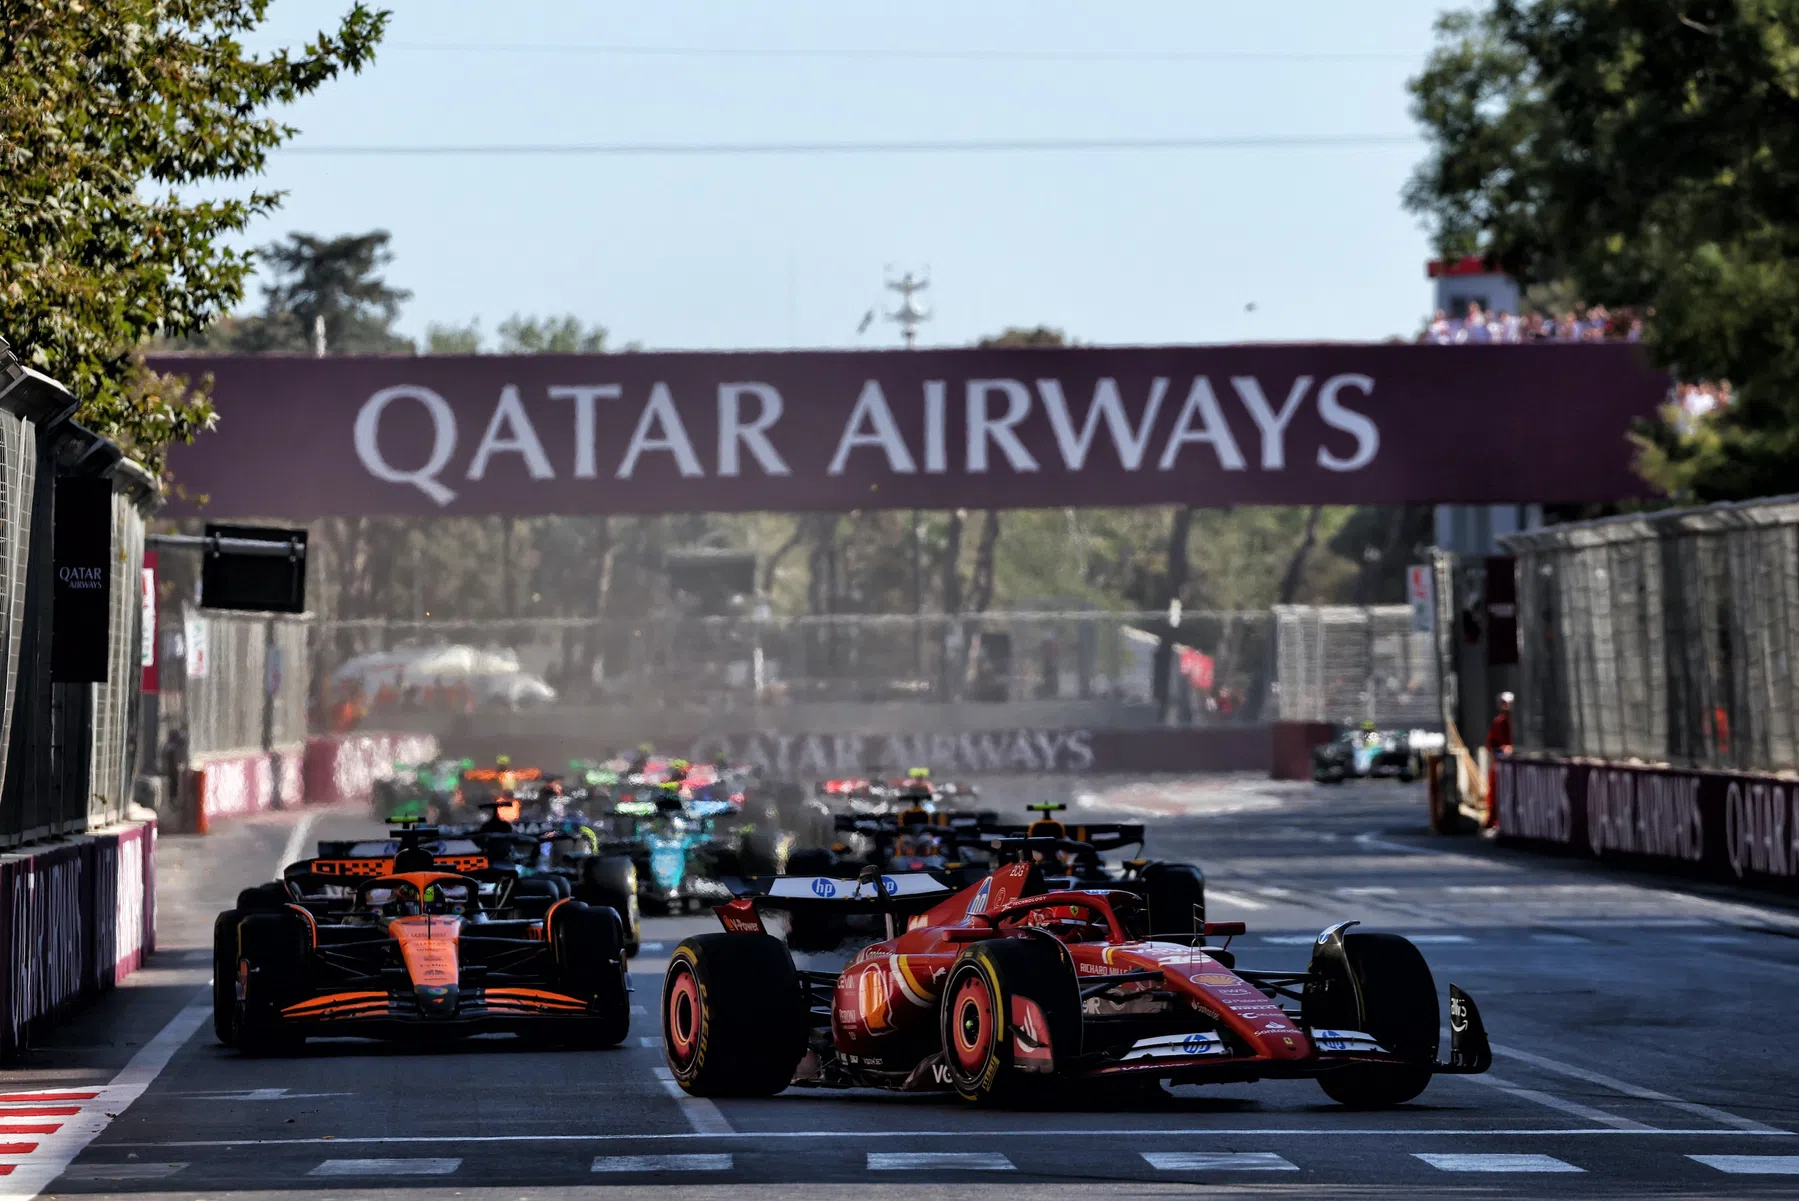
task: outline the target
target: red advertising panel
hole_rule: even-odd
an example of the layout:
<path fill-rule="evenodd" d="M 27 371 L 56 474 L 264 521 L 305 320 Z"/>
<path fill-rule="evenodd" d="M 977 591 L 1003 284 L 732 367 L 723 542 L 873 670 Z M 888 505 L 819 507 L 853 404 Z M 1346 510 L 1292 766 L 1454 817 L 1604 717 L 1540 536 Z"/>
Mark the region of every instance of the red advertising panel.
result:
<path fill-rule="evenodd" d="M 1668 389 L 1633 345 L 1499 345 L 1338 344 L 926 351 L 308 358 L 276 356 L 158 358 L 157 369 L 213 377 L 219 429 L 171 452 L 171 469 L 187 493 L 209 496 L 208 516 L 439 515 L 1075 506 L 1606 501 L 1641 494 L 1626 436 L 1632 419 L 1653 413 Z M 199 511 L 178 500 L 171 513 Z"/>

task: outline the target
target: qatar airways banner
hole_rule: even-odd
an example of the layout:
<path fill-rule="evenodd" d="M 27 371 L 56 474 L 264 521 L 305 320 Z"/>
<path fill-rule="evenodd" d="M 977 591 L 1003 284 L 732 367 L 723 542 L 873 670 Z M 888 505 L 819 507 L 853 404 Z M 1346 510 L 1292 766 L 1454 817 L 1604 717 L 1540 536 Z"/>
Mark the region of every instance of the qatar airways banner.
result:
<path fill-rule="evenodd" d="M 1631 345 L 1426 346 L 1408 343 L 921 351 L 303 358 L 282 356 L 161 357 L 156 369 L 212 378 L 219 428 L 169 456 L 177 482 L 214 517 L 634 513 L 905 508 L 1265 504 L 1591 502 L 1641 495 L 1626 437 L 1632 419 L 1653 414 L 1669 387 Z"/>
<path fill-rule="evenodd" d="M 1643 869 L 1799 894 L 1799 781 L 1773 776 L 1530 756 L 1503 756 L 1497 763 L 1497 826 L 1499 841 L 1622 864 Z"/>

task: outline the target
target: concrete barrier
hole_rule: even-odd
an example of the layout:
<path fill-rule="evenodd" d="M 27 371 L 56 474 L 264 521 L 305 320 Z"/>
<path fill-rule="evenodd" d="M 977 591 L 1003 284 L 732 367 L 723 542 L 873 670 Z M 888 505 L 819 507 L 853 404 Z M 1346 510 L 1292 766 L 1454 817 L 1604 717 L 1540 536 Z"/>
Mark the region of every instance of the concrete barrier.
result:
<path fill-rule="evenodd" d="M 304 775 L 307 801 L 316 803 L 367 802 L 372 798 L 374 782 L 390 777 L 394 762 L 422 762 L 438 757 L 438 741 L 433 735 L 413 733 L 359 733 L 346 735 L 317 736 L 306 743 Z"/>
<path fill-rule="evenodd" d="M 108 990 L 140 966 L 155 944 L 155 821 L 135 822 L 0 857 L 0 1049 L 0 1059 L 12 1057 L 36 1036 L 75 1007 Z"/>
<path fill-rule="evenodd" d="M 1272 778 L 1283 780 L 1311 780 L 1313 771 L 1312 749 L 1328 743 L 1337 735 L 1337 727 L 1331 723 L 1313 722 L 1281 721 L 1273 724 L 1271 732 L 1271 757 L 1270 774 Z"/>
<path fill-rule="evenodd" d="M 1619 864 L 1670 875 L 1718 881 L 1789 894 L 1799 894 L 1799 780 L 1768 775 L 1708 771 L 1529 755 L 1507 755 L 1497 760 L 1495 817 L 1499 842 L 1531 849 Z"/>
<path fill-rule="evenodd" d="M 900 773 L 912 766 L 928 766 L 943 775 L 1070 774 L 1148 772 L 1269 771 L 1271 730 L 1266 726 L 1219 726 L 1215 727 L 1119 729 L 1021 727 L 924 734 L 891 733 L 773 732 L 723 733 L 694 738 L 654 740 L 658 750 L 703 762 L 722 752 L 736 762 L 749 762 L 778 777 L 804 779 L 859 775 L 871 769 Z M 516 762 L 554 767 L 576 756 L 589 756 L 612 748 L 593 737 L 584 741 L 557 734 L 503 736 L 485 732 L 445 741 L 447 751 L 484 761 L 505 753 Z"/>

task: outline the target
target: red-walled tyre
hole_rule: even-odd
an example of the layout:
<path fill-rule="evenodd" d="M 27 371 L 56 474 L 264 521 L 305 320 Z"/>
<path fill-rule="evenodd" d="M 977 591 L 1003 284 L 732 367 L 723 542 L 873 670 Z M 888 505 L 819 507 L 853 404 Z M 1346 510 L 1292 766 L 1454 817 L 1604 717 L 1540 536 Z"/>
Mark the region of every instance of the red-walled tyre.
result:
<path fill-rule="evenodd" d="M 1073 966 L 1062 947 L 1051 939 L 994 939 L 972 945 L 960 955 L 947 977 L 940 1010 L 940 1031 L 944 1058 L 952 1088 L 965 1100 L 980 1105 L 1016 1105 L 1060 1063 L 1080 1053 L 1080 999 Z M 1020 1011 L 1013 1001 L 1027 1003 L 1022 1009 L 1032 1015 L 1025 1029 L 1016 1020 Z"/>
<path fill-rule="evenodd" d="M 714 933 L 687 938 L 676 948 L 665 976 L 661 1009 L 665 1056 L 671 1073 L 684 1090 L 696 1096 L 729 1097 L 773 1096 L 786 1088 L 806 1049 L 809 1014 L 787 947 L 778 939 L 764 934 Z"/>

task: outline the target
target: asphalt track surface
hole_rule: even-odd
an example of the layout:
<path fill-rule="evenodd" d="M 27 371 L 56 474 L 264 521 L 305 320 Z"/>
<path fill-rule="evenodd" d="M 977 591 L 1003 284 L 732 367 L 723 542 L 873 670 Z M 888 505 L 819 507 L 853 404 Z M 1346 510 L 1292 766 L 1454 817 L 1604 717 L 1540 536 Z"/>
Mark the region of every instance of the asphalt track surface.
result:
<path fill-rule="evenodd" d="M 526 1051 L 497 1036 L 430 1053 L 347 1039 L 313 1044 L 295 1059 L 248 1060 L 213 1043 L 207 999 L 209 919 L 243 884 L 270 877 L 296 837 L 350 837 L 377 827 L 342 809 L 270 815 L 200 838 L 163 840 L 161 950 L 149 969 L 0 1078 L 0 1196 L 242 1198 L 462 1197 L 517 1201 L 579 1196 L 731 1197 L 1041 1197 L 1702 1197 L 1799 1195 L 1799 1024 L 1799 914 L 1746 894 L 1671 889 L 1647 877 L 1601 872 L 1423 833 L 1417 790 L 1375 785 L 1325 789 L 1228 779 L 1109 790 L 1085 814 L 1121 805 L 1150 815 L 1152 852 L 1207 868 L 1213 920 L 1247 920 L 1253 934 L 1236 942 L 1242 964 L 1301 969 L 1316 931 L 1346 917 L 1416 938 L 1440 983 L 1460 983 L 1479 1001 L 1499 1057 L 1489 1076 L 1438 1079 L 1417 1102 L 1383 1114 L 1345 1112 L 1308 1081 L 1182 1089 L 1122 1112 L 1069 1105 L 1026 1112 L 976 1112 L 941 1096 L 792 1090 L 772 1100 L 712 1102 L 685 1098 L 663 1074 L 655 1007 L 665 955 L 685 933 L 713 928 L 711 919 L 654 919 L 633 977 L 641 1010 L 626 1046 L 611 1052 Z"/>

